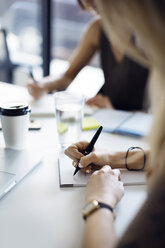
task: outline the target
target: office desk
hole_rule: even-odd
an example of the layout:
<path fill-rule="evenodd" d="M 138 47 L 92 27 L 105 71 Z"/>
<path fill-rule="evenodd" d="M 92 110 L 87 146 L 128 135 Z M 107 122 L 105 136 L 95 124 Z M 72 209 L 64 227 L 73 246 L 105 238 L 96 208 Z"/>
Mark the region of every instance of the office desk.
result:
<path fill-rule="evenodd" d="M 57 137 L 55 129 L 55 118 L 49 118 L 41 119 L 42 125 L 41 131 L 31 131 L 29 134 L 29 144 L 34 147 L 38 147 L 43 155 L 43 162 L 35 169 L 19 184 L 8 194 L 0 201 L 0 248 L 77 248 L 81 247 L 84 222 L 81 216 L 82 208 L 84 204 L 84 196 L 85 188 L 59 188 L 59 183 L 57 161 L 59 152 L 57 142 Z M 125 195 L 117 207 L 117 218 L 115 222 L 116 231 L 119 236 L 121 235 L 143 202 L 146 196 L 146 186 L 127 186 L 125 189 Z M 143 141 L 138 139 L 110 134 L 102 133 L 97 143 L 96 149 L 105 146 L 113 150 L 117 148 L 123 150 L 135 145 L 146 147 Z M 88 140 L 92 137 L 94 131 L 87 131 L 82 133 L 82 138 Z M 0 147 L 4 146 L 1 131 L 0 133 Z"/>

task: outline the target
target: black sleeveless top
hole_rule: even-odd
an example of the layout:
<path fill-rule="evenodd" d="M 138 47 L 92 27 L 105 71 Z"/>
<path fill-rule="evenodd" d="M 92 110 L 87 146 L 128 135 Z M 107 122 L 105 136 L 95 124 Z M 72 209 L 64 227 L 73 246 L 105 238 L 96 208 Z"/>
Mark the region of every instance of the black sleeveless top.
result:
<path fill-rule="evenodd" d="M 115 109 L 126 110 L 140 110 L 144 108 L 143 98 L 144 98 L 148 75 L 149 74 L 148 70 L 135 62 L 129 58 L 125 56 L 123 57 L 122 61 L 118 63 L 115 58 L 111 48 L 110 43 L 102 30 L 100 36 L 100 46 L 101 66 L 104 72 L 105 82 L 103 86 L 99 92 L 100 93 L 109 97 Z"/>

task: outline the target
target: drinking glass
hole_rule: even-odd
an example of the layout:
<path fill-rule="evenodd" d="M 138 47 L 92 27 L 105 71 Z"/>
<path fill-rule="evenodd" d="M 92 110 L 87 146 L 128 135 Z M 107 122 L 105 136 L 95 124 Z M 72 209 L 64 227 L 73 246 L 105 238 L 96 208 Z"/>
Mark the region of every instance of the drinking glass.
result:
<path fill-rule="evenodd" d="M 56 92 L 54 95 L 55 102 L 56 122 L 58 137 L 58 142 L 60 146 L 64 148 L 71 144 L 71 143 L 79 141 L 82 127 L 82 123 L 84 106 L 85 98 L 83 95 L 65 91 L 59 91 L 61 92 Z"/>

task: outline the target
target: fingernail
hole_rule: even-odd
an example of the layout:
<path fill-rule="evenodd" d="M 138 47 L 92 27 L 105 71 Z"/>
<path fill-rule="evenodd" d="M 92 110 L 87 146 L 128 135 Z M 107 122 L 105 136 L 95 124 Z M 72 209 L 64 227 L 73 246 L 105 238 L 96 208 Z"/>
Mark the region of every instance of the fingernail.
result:
<path fill-rule="evenodd" d="M 82 163 L 79 163 L 79 167 L 82 168 L 84 167 L 80 164 Z"/>
<path fill-rule="evenodd" d="M 75 168 L 77 165 L 77 164 L 74 160 L 72 163 Z"/>

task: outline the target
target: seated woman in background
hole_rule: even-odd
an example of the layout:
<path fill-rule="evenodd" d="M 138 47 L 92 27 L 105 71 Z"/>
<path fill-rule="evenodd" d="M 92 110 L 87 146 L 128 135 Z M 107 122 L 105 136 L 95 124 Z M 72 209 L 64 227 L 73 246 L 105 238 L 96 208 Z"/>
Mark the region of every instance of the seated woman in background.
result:
<path fill-rule="evenodd" d="M 151 90 L 151 101 L 154 120 L 150 137 L 150 144 L 151 148 L 150 155 L 150 161 L 147 165 L 146 169 L 148 182 L 148 195 L 144 204 L 135 218 L 130 225 L 121 239 L 118 240 L 115 232 L 113 214 L 113 210 L 124 194 L 124 189 L 119 177 L 120 172 L 111 169 L 110 165 L 114 166 L 114 162 L 110 156 L 100 158 L 103 162 L 104 167 L 98 171 L 95 171 L 91 176 L 86 189 L 86 199 L 85 216 L 86 220 L 85 227 L 83 247 L 87 248 L 134 247 L 142 247 L 161 248 L 165 247 L 165 213 L 164 209 L 165 203 L 165 125 L 165 50 L 164 46 L 165 42 L 164 28 L 165 26 L 165 0 L 157 1 L 159 0 L 107 0 L 84 0 L 83 3 L 98 10 L 102 18 L 104 26 L 109 38 L 124 52 L 144 64 L 149 64 L 151 71 L 150 84 Z M 81 162 L 84 156 L 81 152 L 88 145 L 83 142 L 83 146 L 79 143 L 71 146 L 65 152 L 76 163 Z M 140 42 L 135 47 L 125 39 L 125 30 L 130 30 Z M 95 162 L 95 155 L 88 162 L 88 164 Z M 99 205 L 99 207 L 94 207 L 94 199 Z M 89 154 L 85 159 L 89 159 Z M 134 161 L 138 158 L 134 156 Z M 93 207 L 93 211 L 88 210 Z"/>
<path fill-rule="evenodd" d="M 101 22 L 100 18 L 97 18 L 89 25 L 72 57 L 68 68 L 64 74 L 60 78 L 55 80 L 53 77 L 46 77 L 36 84 L 31 80 L 27 85 L 29 92 L 33 97 L 37 99 L 43 94 L 53 91 L 58 90 L 63 90 L 67 88 L 75 78 L 80 71 L 86 66 L 97 51 L 100 51 L 101 65 L 104 74 L 105 82 L 103 86 L 98 95 L 93 98 L 88 100 L 87 104 L 96 106 L 100 108 L 112 108 L 124 110 L 141 110 L 147 107 L 143 105 L 144 101 L 145 91 L 148 75 L 148 69 L 135 62 L 131 59 L 119 51 L 113 44 L 109 42 L 102 28 Z M 85 9 L 83 3 L 79 0 L 80 5 Z M 130 39 L 130 35 L 128 35 L 128 39 Z"/>

